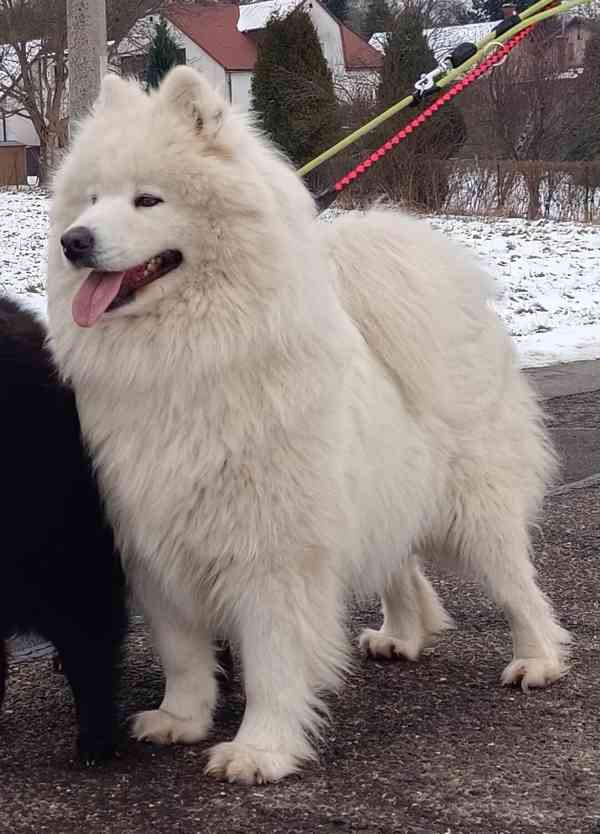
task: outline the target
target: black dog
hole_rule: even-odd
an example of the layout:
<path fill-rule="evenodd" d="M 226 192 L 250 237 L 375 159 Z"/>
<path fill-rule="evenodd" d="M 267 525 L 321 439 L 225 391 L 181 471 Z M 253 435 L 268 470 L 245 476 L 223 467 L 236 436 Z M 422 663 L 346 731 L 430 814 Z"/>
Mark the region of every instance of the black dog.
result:
<path fill-rule="evenodd" d="M 0 471 L 0 511 L 2 515 L 2 553 L 0 560 L 0 707 L 4 695 L 7 669 L 5 641 L 11 633 L 34 630 L 54 643 L 74 695 L 79 726 L 78 755 L 87 765 L 110 757 L 115 749 L 117 734 L 115 698 L 120 676 L 121 648 L 127 625 L 125 580 L 82 442 L 73 392 L 59 382 L 50 354 L 45 345 L 45 327 L 31 314 L 7 298 L 0 298 L 0 429 L 2 440 L 2 459 Z"/>

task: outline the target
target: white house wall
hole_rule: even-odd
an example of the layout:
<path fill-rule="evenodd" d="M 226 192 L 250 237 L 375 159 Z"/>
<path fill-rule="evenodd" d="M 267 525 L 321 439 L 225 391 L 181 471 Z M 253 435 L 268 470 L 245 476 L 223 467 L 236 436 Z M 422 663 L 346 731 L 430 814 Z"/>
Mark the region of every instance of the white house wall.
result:
<path fill-rule="evenodd" d="M 335 78 L 335 87 L 337 98 L 343 102 L 352 100 L 358 95 L 364 98 L 374 98 L 379 82 L 379 75 L 376 71 L 360 70 L 340 73 Z M 227 88 L 232 96 L 226 95 L 227 100 L 231 102 L 238 111 L 246 112 L 251 110 L 252 93 L 251 88 L 253 73 L 242 71 L 228 72 Z"/>
<path fill-rule="evenodd" d="M 253 74 L 247 71 L 237 71 L 228 73 L 230 79 L 231 95 L 231 102 L 240 112 L 245 112 L 251 109 L 251 98 L 252 100 L 251 86 Z"/>
<path fill-rule="evenodd" d="M 308 1 L 303 8 L 307 11 L 317 32 L 325 58 L 333 74 L 337 75 L 345 71 L 345 64 L 340 26 L 319 4 Z"/>
<path fill-rule="evenodd" d="M 39 139 L 31 121 L 23 116 L 17 115 L 7 116 L 5 121 L 6 129 L 6 138 L 4 134 L 2 123 L 0 123 L 0 140 L 15 141 L 28 145 L 39 146 Z"/>
<path fill-rule="evenodd" d="M 186 35 L 176 28 L 169 24 L 171 30 L 180 47 L 185 49 L 186 55 L 186 63 L 200 70 L 215 89 L 217 89 L 225 98 L 229 98 L 227 86 L 227 75 L 223 67 Z"/>

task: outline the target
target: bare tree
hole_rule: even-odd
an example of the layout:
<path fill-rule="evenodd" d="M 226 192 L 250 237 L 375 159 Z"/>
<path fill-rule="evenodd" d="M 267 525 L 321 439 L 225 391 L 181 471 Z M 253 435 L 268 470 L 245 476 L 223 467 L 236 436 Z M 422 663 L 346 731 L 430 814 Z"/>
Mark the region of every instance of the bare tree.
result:
<path fill-rule="evenodd" d="M 40 140 L 40 182 L 45 180 L 54 163 L 57 151 L 66 144 L 68 135 L 68 71 L 66 5 L 65 0 L 0 0 L 0 111 L 6 116 L 18 114 L 30 120 Z M 157 9 L 161 5 L 160 0 L 108 0 L 107 11 L 109 39 L 116 46 L 127 34 L 137 19 Z"/>
<path fill-rule="evenodd" d="M 576 71 L 563 71 L 558 58 L 560 38 L 560 26 L 550 22 L 537 28 L 524 44 L 503 65 L 481 80 L 466 93 L 463 100 L 464 105 L 472 114 L 468 119 L 471 141 L 489 159 L 508 159 L 521 162 L 559 161 L 572 158 L 572 150 L 578 138 L 593 98 L 582 83 Z M 540 185 L 536 164 L 528 167 L 532 175 L 526 177 L 529 194 L 529 217 L 538 217 L 541 208 Z"/>
<path fill-rule="evenodd" d="M 64 103 L 67 74 L 66 63 L 66 24 L 61 15 L 60 0 L 48 0 L 42 20 L 38 5 L 27 0 L 0 0 L 0 31 L 4 42 L 0 48 L 0 106 L 5 116 L 21 114 L 30 120 L 40 140 L 40 163 L 41 179 L 45 175 L 57 149 L 64 145 L 67 136 Z"/>
<path fill-rule="evenodd" d="M 107 28 L 110 45 L 109 56 L 114 55 L 122 41 L 128 36 L 136 22 L 145 16 L 157 12 L 164 4 L 164 0 L 107 0 Z M 143 45 L 147 46 L 146 40 Z"/>

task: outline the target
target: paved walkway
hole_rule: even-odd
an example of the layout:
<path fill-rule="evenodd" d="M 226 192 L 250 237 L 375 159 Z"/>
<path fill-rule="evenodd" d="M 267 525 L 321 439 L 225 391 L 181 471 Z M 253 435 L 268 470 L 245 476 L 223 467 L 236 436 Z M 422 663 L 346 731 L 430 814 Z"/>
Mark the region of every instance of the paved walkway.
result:
<path fill-rule="evenodd" d="M 600 473 L 600 432 L 598 428 L 598 392 L 600 388 L 600 360 L 555 365 L 545 368 L 528 369 L 527 373 L 544 398 L 551 431 L 563 464 L 561 478 L 562 483 L 580 480 Z"/>
<path fill-rule="evenodd" d="M 338 697 L 330 699 L 332 719 L 325 732 L 319 761 L 300 776 L 274 786 L 246 788 L 215 783 L 202 775 L 206 747 L 161 749 L 129 742 L 120 761 L 100 770 L 86 771 L 71 762 L 74 732 L 71 699 L 63 678 L 51 672 L 50 660 L 12 666 L 5 712 L 0 722 L 0 834 L 331 834 L 360 831 L 369 834 L 600 834 L 600 485 L 550 495 L 536 541 L 536 560 L 542 583 L 556 604 L 561 620 L 575 635 L 572 671 L 551 689 L 528 694 L 499 687 L 498 675 L 510 656 L 510 637 L 504 620 L 476 587 L 452 577 L 434 577 L 458 627 L 417 663 L 376 663 L 357 657 L 355 671 Z M 600 437 L 600 364 L 582 363 L 575 380 L 568 378 L 568 368 L 533 370 L 532 375 L 545 394 L 553 431 L 563 451 L 569 482 L 584 478 Z M 141 624 L 131 633 L 122 715 L 157 705 L 161 695 L 161 673 Z M 238 676 L 222 702 L 210 743 L 232 737 L 244 708 Z M 363 625 L 380 622 L 376 606 L 368 604 L 354 611 L 351 627 L 354 636 Z"/>
<path fill-rule="evenodd" d="M 562 363 L 546 367 L 525 369 L 526 374 L 531 378 L 543 397 L 547 399 L 600 390 L 600 360 L 590 360 L 567 363 Z"/>

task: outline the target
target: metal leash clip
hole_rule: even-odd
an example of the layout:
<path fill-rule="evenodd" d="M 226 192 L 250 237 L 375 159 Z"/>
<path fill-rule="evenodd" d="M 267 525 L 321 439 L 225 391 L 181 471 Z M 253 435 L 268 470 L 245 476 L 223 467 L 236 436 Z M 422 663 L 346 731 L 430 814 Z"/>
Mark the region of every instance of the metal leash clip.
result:
<path fill-rule="evenodd" d="M 420 100 L 424 97 L 432 92 L 436 89 L 435 81 L 439 78 L 447 73 L 453 67 L 449 57 L 445 57 L 436 68 L 428 73 L 423 73 L 414 85 L 414 94 L 416 99 Z"/>

